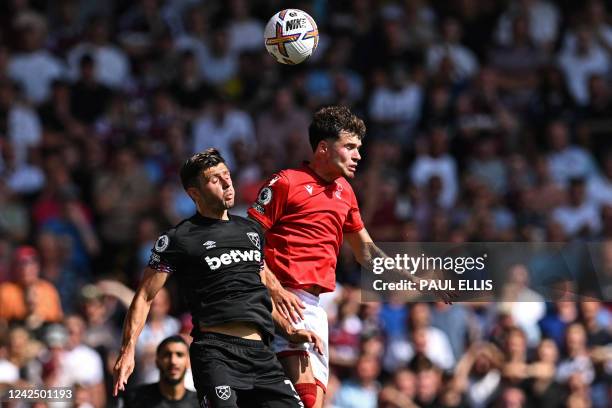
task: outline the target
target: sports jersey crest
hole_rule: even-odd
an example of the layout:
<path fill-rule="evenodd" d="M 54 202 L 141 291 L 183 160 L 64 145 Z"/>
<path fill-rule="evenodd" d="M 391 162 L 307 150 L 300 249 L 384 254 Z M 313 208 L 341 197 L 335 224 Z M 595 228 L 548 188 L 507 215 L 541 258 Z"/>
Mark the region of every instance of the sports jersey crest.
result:
<path fill-rule="evenodd" d="M 168 248 L 169 244 L 169 239 L 168 235 L 161 235 L 156 242 L 154 247 L 157 252 L 162 252 L 166 250 Z"/>
<path fill-rule="evenodd" d="M 264 187 L 260 192 L 257 200 L 260 204 L 265 205 L 267 205 L 272 199 L 272 192 L 271 188 L 267 187 Z"/>
<path fill-rule="evenodd" d="M 250 240 L 257 249 L 261 249 L 260 245 L 260 241 L 259 234 L 253 232 L 249 232 L 246 234 Z"/>
<path fill-rule="evenodd" d="M 216 385 L 215 390 L 217 397 L 223 400 L 227 400 L 229 399 L 231 395 L 231 391 L 230 386 L 226 385 L 222 385 L 224 386 L 217 386 Z"/>

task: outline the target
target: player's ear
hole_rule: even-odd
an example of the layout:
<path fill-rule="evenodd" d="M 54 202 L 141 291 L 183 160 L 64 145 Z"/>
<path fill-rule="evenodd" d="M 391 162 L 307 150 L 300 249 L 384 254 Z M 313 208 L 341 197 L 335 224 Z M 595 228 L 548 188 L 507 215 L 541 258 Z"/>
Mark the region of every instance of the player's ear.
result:
<path fill-rule="evenodd" d="M 329 144 L 327 140 L 321 140 L 317 146 L 317 147 L 316 151 L 319 153 L 325 154 L 327 153 L 329 148 Z"/>
<path fill-rule="evenodd" d="M 195 202 L 197 202 L 197 200 L 199 197 L 199 192 L 197 188 L 193 187 L 188 187 L 186 191 L 190 198 Z"/>

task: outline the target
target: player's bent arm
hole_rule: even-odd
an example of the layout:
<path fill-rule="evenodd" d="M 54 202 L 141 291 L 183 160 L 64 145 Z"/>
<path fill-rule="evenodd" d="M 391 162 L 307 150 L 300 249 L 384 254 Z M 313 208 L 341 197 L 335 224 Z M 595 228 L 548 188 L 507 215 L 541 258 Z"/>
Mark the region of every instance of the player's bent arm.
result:
<path fill-rule="evenodd" d="M 134 353 L 137 340 L 145 324 L 150 308 L 152 302 L 158 292 L 164 285 L 168 277 L 168 273 L 156 271 L 148 266 L 144 272 L 143 277 L 128 310 L 123 328 L 122 339 L 120 354 L 114 368 L 114 393 L 115 397 L 119 391 L 125 389 L 125 385 L 134 368 Z"/>

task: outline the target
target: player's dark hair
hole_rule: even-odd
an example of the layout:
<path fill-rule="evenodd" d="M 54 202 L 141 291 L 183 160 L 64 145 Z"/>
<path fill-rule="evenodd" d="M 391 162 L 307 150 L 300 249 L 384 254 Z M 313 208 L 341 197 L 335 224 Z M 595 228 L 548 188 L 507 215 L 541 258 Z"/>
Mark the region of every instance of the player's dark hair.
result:
<path fill-rule="evenodd" d="M 156 355 L 159 356 L 165 346 L 172 343 L 180 343 L 184 344 L 188 349 L 190 347 L 189 346 L 183 337 L 179 335 L 173 335 L 169 337 L 168 337 L 161 341 L 156 350 Z"/>
<path fill-rule="evenodd" d="M 218 150 L 213 148 L 209 148 L 201 152 L 196 153 L 184 162 L 180 170 L 180 176 L 183 187 L 186 191 L 190 187 L 194 187 L 198 185 L 198 178 L 201 172 L 209 168 L 225 162 L 224 158 L 220 154 Z"/>
<path fill-rule="evenodd" d="M 364 122 L 352 113 L 348 107 L 344 106 L 329 106 L 320 109 L 314 114 L 313 119 L 309 127 L 309 142 L 314 152 L 320 141 L 327 139 L 339 140 L 340 132 L 344 131 L 356 134 L 360 140 L 365 136 L 366 128 Z"/>

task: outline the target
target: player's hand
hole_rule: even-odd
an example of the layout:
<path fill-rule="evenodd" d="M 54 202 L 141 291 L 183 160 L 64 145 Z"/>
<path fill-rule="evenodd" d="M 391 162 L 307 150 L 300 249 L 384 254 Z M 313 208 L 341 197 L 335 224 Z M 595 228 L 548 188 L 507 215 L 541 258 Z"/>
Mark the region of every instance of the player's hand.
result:
<path fill-rule="evenodd" d="M 116 363 L 113 369 L 113 376 L 114 382 L 113 395 L 117 396 L 119 391 L 125 391 L 125 386 L 129 377 L 132 373 L 135 367 L 134 352 L 133 350 L 129 350 L 125 352 L 122 352 L 118 358 Z"/>
<path fill-rule="evenodd" d="M 314 350 L 318 352 L 319 354 L 323 355 L 323 343 L 321 339 L 313 332 L 308 330 L 302 329 L 297 329 L 289 336 L 288 340 L 292 343 L 306 343 L 304 342 L 312 343 Z"/>
<path fill-rule="evenodd" d="M 302 311 L 305 307 L 302 301 L 293 293 L 281 287 L 271 293 L 271 296 L 276 308 L 283 317 L 292 322 L 297 323 L 305 318 Z"/>

